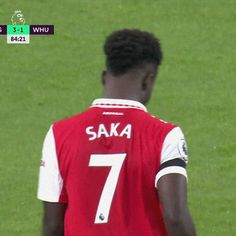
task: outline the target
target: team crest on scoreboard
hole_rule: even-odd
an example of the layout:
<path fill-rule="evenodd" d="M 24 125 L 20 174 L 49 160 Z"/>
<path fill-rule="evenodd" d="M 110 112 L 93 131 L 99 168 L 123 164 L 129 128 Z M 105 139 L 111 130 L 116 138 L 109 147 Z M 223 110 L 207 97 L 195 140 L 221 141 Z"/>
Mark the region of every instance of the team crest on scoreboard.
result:
<path fill-rule="evenodd" d="M 23 14 L 21 10 L 16 10 L 12 16 L 11 19 L 12 25 L 23 25 L 27 22 L 26 21 Z"/>

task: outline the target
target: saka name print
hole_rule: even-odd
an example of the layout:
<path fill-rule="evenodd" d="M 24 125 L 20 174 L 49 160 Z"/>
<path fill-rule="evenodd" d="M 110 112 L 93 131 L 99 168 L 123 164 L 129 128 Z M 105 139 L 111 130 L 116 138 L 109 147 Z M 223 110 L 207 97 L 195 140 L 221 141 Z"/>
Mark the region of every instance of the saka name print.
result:
<path fill-rule="evenodd" d="M 132 124 L 127 124 L 126 126 L 122 128 L 120 127 L 120 123 L 111 123 L 108 127 L 103 124 L 99 124 L 98 127 L 90 126 L 89 125 L 86 129 L 86 133 L 89 135 L 89 139 L 90 141 L 103 137 L 110 137 L 114 136 L 119 137 L 125 137 L 128 139 L 132 138 L 131 137 Z"/>

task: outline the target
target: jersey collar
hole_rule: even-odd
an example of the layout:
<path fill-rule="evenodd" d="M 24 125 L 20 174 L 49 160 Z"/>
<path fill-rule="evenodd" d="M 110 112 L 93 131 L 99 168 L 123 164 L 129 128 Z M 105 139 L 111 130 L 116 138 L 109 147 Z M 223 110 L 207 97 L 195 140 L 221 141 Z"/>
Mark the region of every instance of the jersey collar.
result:
<path fill-rule="evenodd" d="M 147 112 L 147 110 L 145 106 L 139 102 L 137 101 L 122 99 L 115 99 L 101 98 L 99 99 L 95 99 L 92 104 L 92 107 L 110 108 L 132 108 L 142 110 L 146 112 Z"/>

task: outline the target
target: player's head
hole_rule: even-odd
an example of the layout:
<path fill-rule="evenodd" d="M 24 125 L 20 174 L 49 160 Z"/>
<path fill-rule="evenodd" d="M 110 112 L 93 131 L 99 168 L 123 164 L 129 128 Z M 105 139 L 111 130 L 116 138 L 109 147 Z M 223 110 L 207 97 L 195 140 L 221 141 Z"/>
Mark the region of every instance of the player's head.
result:
<path fill-rule="evenodd" d="M 158 67 L 161 63 L 162 59 L 162 54 L 159 41 L 154 35 L 148 32 L 137 30 L 139 29 L 124 29 L 114 32 L 108 36 L 104 45 L 104 52 L 106 56 L 106 63 L 107 71 L 104 73 L 103 80 L 104 83 L 111 80 L 117 85 L 122 83 L 125 84 L 124 90 L 128 90 L 128 85 L 130 83 L 129 90 L 136 88 L 136 96 L 138 100 L 145 104 L 148 101 L 151 94 L 153 82 L 157 74 Z M 116 86 L 118 90 L 119 86 Z"/>

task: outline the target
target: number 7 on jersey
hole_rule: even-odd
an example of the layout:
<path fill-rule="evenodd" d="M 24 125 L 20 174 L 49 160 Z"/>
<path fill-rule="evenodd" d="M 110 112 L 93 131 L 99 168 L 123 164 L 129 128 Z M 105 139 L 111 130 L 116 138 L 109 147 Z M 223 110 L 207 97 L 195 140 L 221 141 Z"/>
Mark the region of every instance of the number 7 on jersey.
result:
<path fill-rule="evenodd" d="M 89 167 L 111 167 L 110 171 L 104 186 L 99 202 L 95 218 L 95 224 L 103 223 L 107 223 L 108 221 L 109 214 L 112 201 L 117 184 L 121 168 L 127 154 L 125 153 L 121 153 L 117 154 L 92 154 L 90 157 Z"/>

